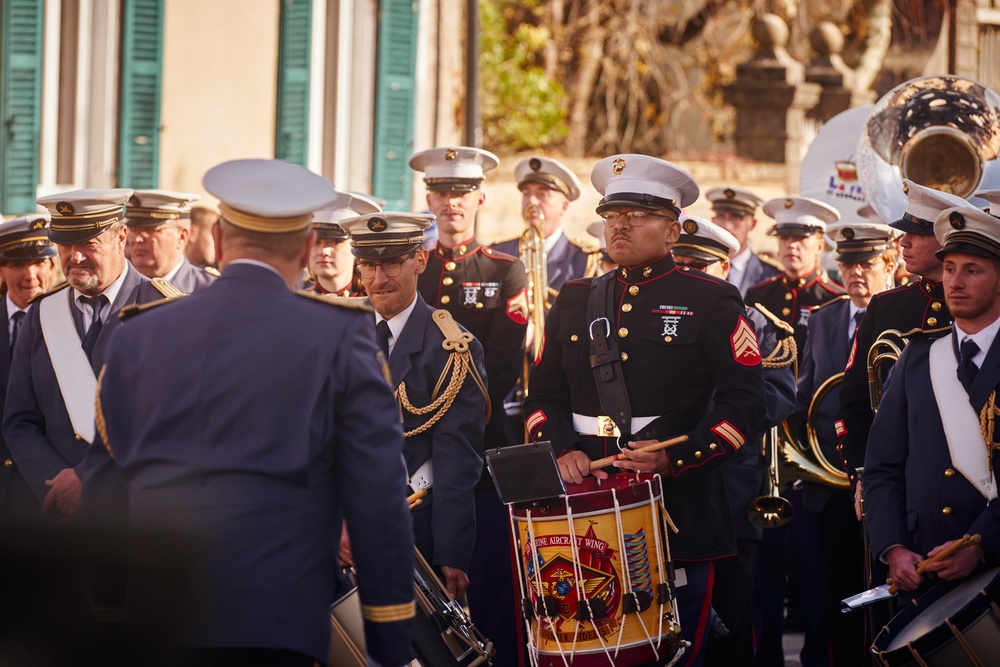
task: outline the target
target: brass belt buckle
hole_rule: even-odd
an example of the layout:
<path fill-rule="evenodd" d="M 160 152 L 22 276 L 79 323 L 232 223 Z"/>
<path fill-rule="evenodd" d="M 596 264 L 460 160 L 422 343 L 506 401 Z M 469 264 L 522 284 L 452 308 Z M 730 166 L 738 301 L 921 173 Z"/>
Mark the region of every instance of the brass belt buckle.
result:
<path fill-rule="evenodd" d="M 597 431 L 597 436 L 608 437 L 620 437 L 620 433 L 618 428 L 614 421 L 609 416 L 597 416 L 597 422 L 598 426 Z"/>

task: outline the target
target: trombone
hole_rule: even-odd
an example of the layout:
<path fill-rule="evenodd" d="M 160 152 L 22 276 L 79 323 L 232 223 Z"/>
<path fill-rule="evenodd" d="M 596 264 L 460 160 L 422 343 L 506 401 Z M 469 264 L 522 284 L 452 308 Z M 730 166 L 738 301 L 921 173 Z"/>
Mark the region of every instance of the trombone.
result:
<path fill-rule="evenodd" d="M 531 204 L 524 211 L 525 230 L 520 237 L 519 244 L 520 256 L 526 268 L 526 289 L 529 302 L 530 320 L 533 326 L 532 339 L 532 359 L 537 358 L 541 351 L 543 342 L 545 314 L 548 306 L 548 287 L 546 261 L 542 228 L 545 218 L 544 213 L 538 205 Z M 532 224 L 532 217 L 537 217 L 538 225 Z M 525 373 L 525 393 L 527 393 L 527 377 Z"/>

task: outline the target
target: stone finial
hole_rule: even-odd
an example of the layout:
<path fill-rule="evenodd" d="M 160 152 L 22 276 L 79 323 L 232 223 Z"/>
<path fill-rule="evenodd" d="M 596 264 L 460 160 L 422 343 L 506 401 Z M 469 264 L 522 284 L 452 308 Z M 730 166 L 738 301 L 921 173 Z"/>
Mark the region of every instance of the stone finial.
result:
<path fill-rule="evenodd" d="M 809 64 L 806 69 L 806 80 L 820 83 L 826 87 L 840 87 L 849 89 L 853 87 L 854 73 L 843 61 L 841 55 L 844 45 L 844 37 L 840 29 L 831 22 L 825 21 L 817 25 L 809 34 L 810 43 L 816 56 Z"/>
<path fill-rule="evenodd" d="M 757 49 L 754 55 L 749 61 L 738 66 L 738 78 L 741 72 L 755 78 L 779 79 L 789 83 L 795 83 L 803 80 L 804 67 L 789 54 L 786 48 L 789 38 L 789 29 L 784 20 L 776 14 L 766 13 L 759 16 L 752 25 L 752 35 L 757 44 Z"/>

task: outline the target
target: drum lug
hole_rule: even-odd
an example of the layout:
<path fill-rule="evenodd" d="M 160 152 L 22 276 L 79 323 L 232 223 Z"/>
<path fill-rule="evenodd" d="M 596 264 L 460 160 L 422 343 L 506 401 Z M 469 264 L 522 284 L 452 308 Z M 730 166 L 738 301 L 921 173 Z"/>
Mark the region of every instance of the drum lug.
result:
<path fill-rule="evenodd" d="M 635 613 L 644 611 L 649 608 L 652 602 L 652 595 L 645 590 L 635 590 L 630 594 L 623 597 L 623 613 Z"/>
<path fill-rule="evenodd" d="M 587 600 L 582 600 L 577 603 L 577 619 L 582 620 L 601 619 L 607 614 L 607 606 L 604 600 L 600 598 L 591 598 Z"/>
<path fill-rule="evenodd" d="M 676 594 L 672 578 L 669 583 L 661 583 L 657 585 L 657 600 L 659 605 L 665 605 L 675 598 Z"/>
<path fill-rule="evenodd" d="M 542 596 L 536 600 L 536 605 L 534 611 L 535 615 L 539 616 L 554 617 L 558 615 L 559 602 L 554 596 Z M 526 600 L 527 603 L 530 610 L 530 602 Z M 530 620 L 531 616 L 525 616 Z"/>

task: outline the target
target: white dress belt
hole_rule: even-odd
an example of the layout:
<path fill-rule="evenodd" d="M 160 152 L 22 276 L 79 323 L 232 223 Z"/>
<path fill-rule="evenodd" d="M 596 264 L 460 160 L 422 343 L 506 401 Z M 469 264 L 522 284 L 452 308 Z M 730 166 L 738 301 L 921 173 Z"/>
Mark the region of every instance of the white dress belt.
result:
<path fill-rule="evenodd" d="M 618 437 L 620 434 L 616 424 L 609 417 L 603 416 L 596 417 L 572 413 L 572 424 L 575 431 L 581 435 L 590 435 L 608 437 Z M 644 417 L 634 417 L 631 421 L 631 430 L 633 434 L 638 432 L 660 417 L 660 415 Z"/>

